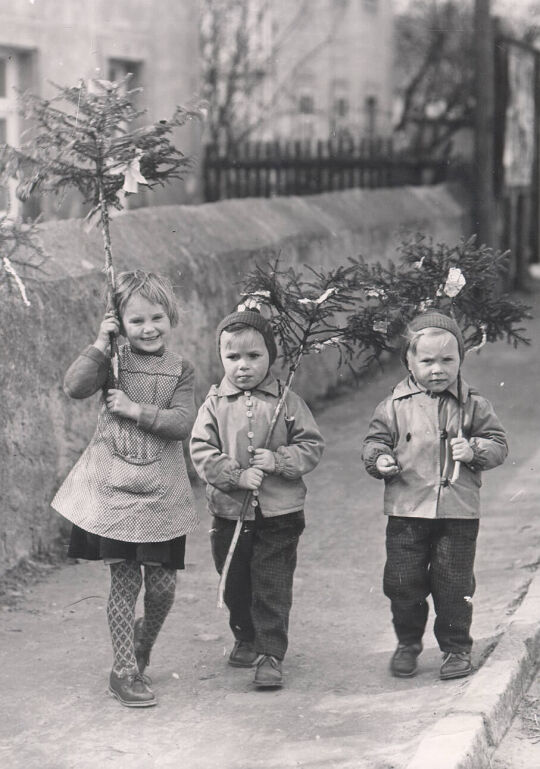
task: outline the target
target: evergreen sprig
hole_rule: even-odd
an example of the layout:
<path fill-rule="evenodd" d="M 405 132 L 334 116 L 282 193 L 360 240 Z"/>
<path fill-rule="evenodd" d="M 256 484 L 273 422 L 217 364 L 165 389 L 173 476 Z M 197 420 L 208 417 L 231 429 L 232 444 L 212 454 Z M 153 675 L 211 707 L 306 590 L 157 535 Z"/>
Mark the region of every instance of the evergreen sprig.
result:
<path fill-rule="evenodd" d="M 244 296 L 267 307 L 280 348 L 280 356 L 284 363 L 295 370 L 303 355 L 333 346 L 340 351 L 340 363 L 346 363 L 355 374 L 386 353 L 399 349 L 401 336 L 407 323 L 416 315 L 430 309 L 438 309 L 454 317 L 463 331 L 466 351 L 505 338 L 515 346 L 529 343 L 522 322 L 530 317 L 529 308 L 519 300 L 500 292 L 508 267 L 509 255 L 478 245 L 475 236 L 452 247 L 435 243 L 420 235 L 401 244 L 399 263 L 368 263 L 361 257 L 349 260 L 348 266 L 326 271 L 306 267 L 309 277 L 291 267 L 282 270 L 278 260 L 267 266 L 258 265 L 246 278 L 243 285 Z"/>
<path fill-rule="evenodd" d="M 35 222 L 25 222 L 9 218 L 8 214 L 0 215 L 0 263 L 2 268 L 0 272 L 0 282 L 6 281 L 10 285 L 14 284 L 24 304 L 30 306 L 25 283 L 25 277 L 33 271 L 39 271 L 46 259 L 47 255 L 38 239 Z"/>
<path fill-rule="evenodd" d="M 121 193 L 130 182 L 130 178 L 151 188 L 181 175 L 190 162 L 171 142 L 167 136 L 176 128 L 200 115 L 200 109 L 177 108 L 172 118 L 145 126 L 133 125 L 146 113 L 134 107 L 133 100 L 140 89 L 127 90 L 128 76 L 116 83 L 102 80 L 81 81 L 74 88 L 55 85 L 59 94 L 50 100 L 28 93 L 21 95 L 22 116 L 30 123 L 27 139 L 20 149 L 4 147 L 3 159 L 6 172 L 18 179 L 17 195 L 24 201 L 35 191 L 60 193 L 69 188 L 76 188 L 81 194 L 84 202 L 89 203 L 97 210 L 102 200 L 108 208 L 122 209 L 124 205 Z"/>

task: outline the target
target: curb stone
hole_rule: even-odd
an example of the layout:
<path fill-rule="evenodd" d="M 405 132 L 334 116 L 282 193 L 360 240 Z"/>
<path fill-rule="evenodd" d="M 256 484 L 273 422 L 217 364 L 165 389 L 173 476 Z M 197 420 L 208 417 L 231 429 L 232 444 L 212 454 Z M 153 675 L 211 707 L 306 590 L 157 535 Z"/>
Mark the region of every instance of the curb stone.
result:
<path fill-rule="evenodd" d="M 447 715 L 437 721 L 424 735 L 412 759 L 407 765 L 408 769 L 491 769 L 490 756 L 501 741 L 513 718 L 517 706 L 532 680 L 540 657 L 540 572 L 533 577 L 526 595 L 491 655 L 470 681 L 469 686 Z"/>

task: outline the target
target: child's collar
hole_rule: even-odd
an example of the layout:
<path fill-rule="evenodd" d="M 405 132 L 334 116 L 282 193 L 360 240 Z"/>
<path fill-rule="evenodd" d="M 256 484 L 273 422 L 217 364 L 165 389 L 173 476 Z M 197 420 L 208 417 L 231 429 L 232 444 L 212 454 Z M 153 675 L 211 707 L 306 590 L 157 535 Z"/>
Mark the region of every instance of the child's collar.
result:
<path fill-rule="evenodd" d="M 279 383 L 275 378 L 272 373 L 270 371 L 262 382 L 253 389 L 256 391 L 261 391 L 277 397 L 280 393 Z M 224 376 L 218 388 L 217 393 L 218 396 L 229 396 L 239 394 L 247 391 L 237 387 Z"/>
<path fill-rule="evenodd" d="M 427 393 L 426 389 L 419 386 L 411 375 L 409 375 L 398 383 L 394 389 L 392 395 L 393 400 L 395 400 L 418 393 Z M 461 387 L 461 399 L 463 403 L 466 400 L 469 394 L 470 389 L 467 383 L 462 378 Z M 444 392 L 449 392 L 458 400 L 457 381 Z"/>

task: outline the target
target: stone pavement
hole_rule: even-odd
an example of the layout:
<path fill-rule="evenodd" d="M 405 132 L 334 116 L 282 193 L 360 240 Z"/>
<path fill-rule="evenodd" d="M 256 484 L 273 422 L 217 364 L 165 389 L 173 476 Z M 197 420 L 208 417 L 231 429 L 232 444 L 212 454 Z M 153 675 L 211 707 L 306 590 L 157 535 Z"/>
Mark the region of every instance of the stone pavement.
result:
<path fill-rule="evenodd" d="M 442 683 L 437 676 L 441 657 L 429 624 L 418 674 L 413 680 L 393 679 L 388 672 L 388 661 L 395 645 L 388 604 L 381 587 L 384 558 L 384 518 L 381 513 L 382 485 L 365 474 L 360 461 L 360 444 L 373 408 L 403 373 L 396 363 L 372 375 L 358 391 L 342 394 L 316 414 L 328 444 L 322 464 L 308 479 L 307 528 L 300 547 L 289 649 L 285 662 L 286 688 L 273 692 L 254 691 L 251 671 L 232 669 L 225 664 L 231 643 L 226 614 L 215 607 L 217 581 L 207 543 L 208 522 L 199 488 L 203 525 L 188 541 L 187 570 L 179 579 L 177 599 L 152 656 L 150 672 L 159 704 L 156 708 L 135 711 L 123 708 L 105 693 L 111 655 L 104 608 L 108 590 L 108 570 L 100 564 L 63 565 L 0 615 L 1 683 L 0 724 L 0 765 L 9 769 L 178 769 L 289 769 L 483 769 L 509 723 L 520 696 L 532 678 L 536 661 L 539 585 L 535 576 L 540 540 L 538 467 L 540 295 L 534 294 L 535 319 L 528 327 L 534 346 L 516 350 L 500 342 L 467 359 L 463 375 L 491 400 L 510 434 L 511 454 L 504 466 L 484 475 L 473 629 L 475 676 Z"/>

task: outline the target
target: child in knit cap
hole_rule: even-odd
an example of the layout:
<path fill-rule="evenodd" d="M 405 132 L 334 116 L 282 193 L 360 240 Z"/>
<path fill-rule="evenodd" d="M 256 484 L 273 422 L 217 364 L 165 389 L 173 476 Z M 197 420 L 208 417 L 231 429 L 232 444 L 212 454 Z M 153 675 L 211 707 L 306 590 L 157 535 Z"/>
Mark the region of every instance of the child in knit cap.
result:
<path fill-rule="evenodd" d="M 218 350 L 225 374 L 220 384 L 212 386 L 197 416 L 191 439 L 191 455 L 196 471 L 207 484 L 207 502 L 212 517 L 211 544 L 216 570 L 221 574 L 246 493 L 253 494 L 227 576 L 224 599 L 230 613 L 230 626 L 236 642 L 227 662 L 234 667 L 255 668 L 255 687 L 272 688 L 282 686 L 282 663 L 288 644 L 288 626 L 298 542 L 304 527 L 304 504 L 306 489 L 302 476 L 314 469 L 320 460 L 324 442 L 310 410 L 298 395 L 290 390 L 275 427 L 269 447 L 262 448 L 283 387 L 269 370 L 276 357 L 277 349 L 271 324 L 255 309 L 240 305 L 239 310 L 223 319 L 217 329 Z"/>
<path fill-rule="evenodd" d="M 407 327 L 401 358 L 409 375 L 397 384 L 392 394 L 377 406 L 364 442 L 363 457 L 367 472 L 385 482 L 384 511 L 388 518 L 386 533 L 387 560 L 384 571 L 384 593 L 389 598 L 398 645 L 389 666 L 394 676 L 407 677 L 415 674 L 428 614 L 427 595 L 432 595 L 436 615 L 434 632 L 443 656 L 440 679 L 460 678 L 471 673 L 471 646 L 472 596 L 476 587 L 473 570 L 479 519 L 479 494 L 482 472 L 500 465 L 508 454 L 505 432 L 489 401 L 462 380 L 460 370 L 464 355 L 464 346 L 460 328 L 454 320 L 439 312 L 431 311 L 417 316 Z"/>

